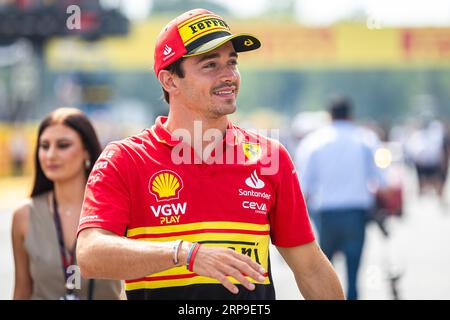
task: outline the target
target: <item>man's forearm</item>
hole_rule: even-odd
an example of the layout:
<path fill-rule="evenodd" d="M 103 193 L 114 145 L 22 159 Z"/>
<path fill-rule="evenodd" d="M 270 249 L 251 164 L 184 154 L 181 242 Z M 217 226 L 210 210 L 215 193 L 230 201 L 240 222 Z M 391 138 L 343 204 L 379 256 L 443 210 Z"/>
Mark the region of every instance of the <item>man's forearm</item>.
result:
<path fill-rule="evenodd" d="M 317 243 L 314 241 L 300 246 L 289 248 L 278 247 L 279 251 L 290 267 L 294 274 L 299 290 L 305 299 L 344 299 L 345 297 L 340 282 L 334 269 L 331 263 L 323 253 Z"/>
<path fill-rule="evenodd" d="M 301 293 L 305 299 L 324 300 L 331 299 L 340 300 L 345 298 L 340 282 L 334 270 L 331 265 L 326 263 L 321 265 L 316 272 L 308 274 L 303 275 L 302 277 L 296 276 L 297 285 Z"/>
<path fill-rule="evenodd" d="M 175 267 L 174 260 L 174 243 L 170 242 L 162 243 L 141 241 L 128 239 L 118 236 L 111 232 L 100 229 L 92 228 L 81 231 L 77 243 L 77 259 L 82 275 L 87 278 L 119 279 L 123 280 L 140 278 Z M 190 271 L 201 276 L 210 277 L 216 279 L 231 292 L 236 294 L 239 290 L 226 276 L 231 276 L 249 290 L 254 290 L 255 286 L 247 277 L 259 282 L 265 282 L 265 270 L 256 262 L 247 256 L 225 247 L 212 247 L 197 245 L 193 248 L 190 242 L 182 241 L 177 257 L 179 266 L 185 265 L 190 251 L 190 258 L 191 262 Z"/>
<path fill-rule="evenodd" d="M 151 274 L 159 272 L 175 267 L 173 260 L 173 251 L 170 243 L 160 243 L 134 240 L 103 233 L 94 235 L 89 233 L 85 235 L 81 234 L 77 246 L 77 262 L 84 277 L 91 278 L 116 279 L 121 280 L 141 278 Z"/>

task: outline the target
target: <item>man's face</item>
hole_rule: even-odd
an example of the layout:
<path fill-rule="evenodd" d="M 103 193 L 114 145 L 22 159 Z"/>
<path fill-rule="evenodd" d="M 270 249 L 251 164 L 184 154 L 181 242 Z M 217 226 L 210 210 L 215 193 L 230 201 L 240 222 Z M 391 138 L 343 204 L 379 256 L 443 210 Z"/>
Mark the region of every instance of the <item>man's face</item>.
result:
<path fill-rule="evenodd" d="M 237 66 L 237 55 L 231 42 L 228 42 L 218 48 L 210 52 L 196 56 L 186 58 L 182 65 L 185 74 L 185 78 L 178 78 L 180 93 L 179 97 L 184 106 L 209 118 L 216 119 L 222 116 L 233 113 L 236 109 L 236 101 L 240 83 L 240 75 Z"/>

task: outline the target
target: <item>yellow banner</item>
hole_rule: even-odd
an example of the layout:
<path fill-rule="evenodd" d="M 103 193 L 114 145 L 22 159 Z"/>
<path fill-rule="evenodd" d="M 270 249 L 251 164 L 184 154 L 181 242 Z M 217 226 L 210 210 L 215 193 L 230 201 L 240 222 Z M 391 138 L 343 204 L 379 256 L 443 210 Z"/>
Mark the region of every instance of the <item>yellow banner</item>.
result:
<path fill-rule="evenodd" d="M 35 144 L 36 143 L 37 125 L 34 124 L 14 125 L 6 123 L 0 123 L 0 177 L 16 174 L 21 175 L 29 175 L 33 173 Z"/>
<path fill-rule="evenodd" d="M 359 67 L 365 68 L 384 67 L 449 66 L 450 62 L 450 28 L 390 28 L 370 29 L 366 25 L 353 23 L 344 23 L 327 27 L 313 28 L 291 23 L 282 24 L 264 21 L 231 21 L 229 24 L 233 33 L 251 33 L 261 39 L 262 45 L 261 49 L 240 55 L 241 67 L 276 68 L 336 68 Z M 50 68 L 54 70 L 80 69 L 85 70 L 152 70 L 155 39 L 167 21 L 160 19 L 140 23 L 132 26 L 130 34 L 122 38 L 108 38 L 95 42 L 86 42 L 72 38 L 56 39 L 50 42 L 46 49 L 46 60 Z"/>

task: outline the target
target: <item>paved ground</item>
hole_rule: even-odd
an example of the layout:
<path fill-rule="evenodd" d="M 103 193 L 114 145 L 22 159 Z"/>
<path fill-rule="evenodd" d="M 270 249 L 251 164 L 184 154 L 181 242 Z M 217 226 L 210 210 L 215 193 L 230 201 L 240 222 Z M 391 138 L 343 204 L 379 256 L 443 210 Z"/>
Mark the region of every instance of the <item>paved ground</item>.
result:
<path fill-rule="evenodd" d="M 405 182 L 406 188 L 405 214 L 402 219 L 391 219 L 388 224 L 391 235 L 387 240 L 382 234 L 376 225 L 368 225 L 367 230 L 367 236 L 360 274 L 359 288 L 362 299 L 393 299 L 389 284 L 388 271 L 403 274 L 398 282 L 399 298 L 404 299 L 450 299 L 450 251 L 448 247 L 450 243 L 450 210 L 441 208 L 434 195 L 429 195 L 422 198 L 417 198 L 415 187 L 416 182 L 413 175 L 409 174 Z M 29 179 L 0 179 L 0 299 L 10 299 L 12 294 L 13 278 L 13 261 L 10 236 L 11 210 L 29 191 Z M 301 298 L 291 272 L 277 252 L 273 247 L 272 255 L 273 275 L 278 299 L 296 299 Z M 335 267 L 344 286 L 346 285 L 344 259 L 338 255 L 335 260 Z"/>

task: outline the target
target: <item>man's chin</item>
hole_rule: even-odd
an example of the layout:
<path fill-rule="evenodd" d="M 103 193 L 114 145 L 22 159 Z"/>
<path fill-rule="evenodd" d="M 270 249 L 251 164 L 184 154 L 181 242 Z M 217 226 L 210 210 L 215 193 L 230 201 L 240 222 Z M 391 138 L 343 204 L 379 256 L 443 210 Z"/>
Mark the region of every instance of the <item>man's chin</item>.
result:
<path fill-rule="evenodd" d="M 219 106 L 214 106 L 211 111 L 218 117 L 227 115 L 231 114 L 235 112 L 237 108 L 236 104 L 234 102 L 230 102 L 230 104 L 223 104 Z"/>
<path fill-rule="evenodd" d="M 236 104 L 234 103 L 232 104 L 226 108 L 224 109 L 227 111 L 226 114 L 231 114 L 235 112 L 237 108 Z"/>

